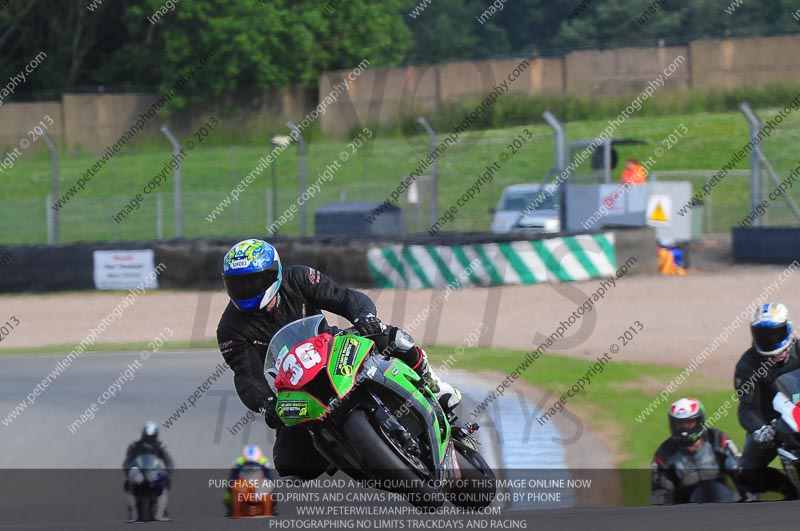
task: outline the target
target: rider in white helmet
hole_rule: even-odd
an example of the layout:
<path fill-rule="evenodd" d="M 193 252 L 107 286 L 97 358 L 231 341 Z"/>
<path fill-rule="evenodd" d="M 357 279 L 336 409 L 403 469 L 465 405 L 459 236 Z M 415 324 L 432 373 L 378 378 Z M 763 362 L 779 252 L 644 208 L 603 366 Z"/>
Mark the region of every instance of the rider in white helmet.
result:
<path fill-rule="evenodd" d="M 133 462 L 137 456 L 145 454 L 154 454 L 163 461 L 167 472 L 166 486 L 158 497 L 155 517 L 156 521 L 170 521 L 166 515 L 168 496 L 167 492 L 170 487 L 170 477 L 174 466 L 171 456 L 158 438 L 159 433 L 158 426 L 154 421 L 147 421 L 143 427 L 140 438 L 129 445 L 123 465 L 123 470 L 127 478 Z M 128 511 L 129 521 L 137 521 L 139 516 L 136 509 L 136 500 L 131 490 L 130 482 L 126 479 L 124 487 L 128 495 Z"/>
<path fill-rule="evenodd" d="M 742 483 L 756 492 L 781 491 L 787 499 L 797 499 L 797 494 L 786 476 L 780 471 L 768 466 L 777 454 L 776 432 L 772 424 L 779 416 L 772 406 L 777 390 L 775 382 L 779 376 L 800 368 L 800 357 L 787 307 L 780 303 L 769 302 L 758 306 L 753 312 L 750 321 L 752 341 L 750 348 L 744 353 L 736 365 L 734 383 L 736 393 L 739 398 L 738 417 L 740 423 L 747 433 L 742 458 Z"/>
<path fill-rule="evenodd" d="M 701 402 L 694 398 L 681 398 L 670 406 L 668 416 L 671 436 L 660 445 L 652 459 L 652 504 L 667 505 L 686 503 L 728 502 L 735 501 L 736 497 L 726 483 L 729 476 L 735 481 L 739 474 L 739 452 L 732 440 L 723 432 L 705 425 L 705 413 Z"/>

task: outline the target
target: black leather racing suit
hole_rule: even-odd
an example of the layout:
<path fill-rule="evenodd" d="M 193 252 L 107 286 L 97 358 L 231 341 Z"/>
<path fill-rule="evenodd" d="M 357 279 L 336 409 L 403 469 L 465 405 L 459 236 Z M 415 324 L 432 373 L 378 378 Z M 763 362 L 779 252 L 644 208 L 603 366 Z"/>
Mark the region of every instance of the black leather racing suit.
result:
<path fill-rule="evenodd" d="M 364 293 L 343 287 L 333 279 L 312 268 L 304 266 L 291 266 L 284 270 L 275 308 L 269 312 L 262 310 L 251 313 L 240 312 L 231 302 L 222 315 L 217 330 L 217 336 L 220 350 L 227 363 L 234 372 L 234 383 L 237 393 L 246 407 L 258 412 L 264 399 L 273 394 L 264 376 L 264 363 L 269 342 L 275 333 L 285 325 L 301 318 L 320 314 L 325 310 L 341 316 L 353 322 L 362 313 L 378 314 L 375 305 Z M 291 475 L 309 479 L 318 476 L 327 468 L 328 462 L 314 449 L 310 435 L 305 428 L 280 426 L 277 430 L 273 452 L 273 461 L 276 469 L 281 476 Z M 417 360 L 404 360 L 413 366 Z M 322 328 L 328 324 L 323 321 Z"/>
<path fill-rule="evenodd" d="M 658 505 L 669 505 L 687 503 L 726 502 L 735 501 L 736 497 L 727 484 L 727 476 L 732 477 L 735 481 L 738 476 L 740 458 L 738 450 L 729 437 L 721 431 L 710 428 L 704 438 L 703 444 L 694 452 L 690 452 L 684 447 L 680 447 L 674 439 L 669 438 L 660 445 L 653 458 L 652 465 L 653 474 L 651 503 Z"/>
<path fill-rule="evenodd" d="M 167 470 L 166 488 L 169 489 L 171 485 L 171 478 L 174 465 L 173 461 L 166 449 L 159 440 L 149 441 L 142 439 L 133 442 L 128 446 L 125 458 L 122 465 L 126 478 L 124 485 L 124 489 L 127 493 L 130 487 L 127 478 L 128 471 L 131 467 L 133 461 L 137 456 L 145 454 L 154 454 L 158 457 L 163 460 Z"/>
<path fill-rule="evenodd" d="M 776 445 L 762 446 L 753 439 L 752 433 L 773 420 L 779 418 L 779 414 L 773 409 L 772 402 L 777 390 L 775 380 L 783 374 L 800 368 L 800 356 L 796 340 L 789 348 L 789 356 L 782 362 L 774 363 L 771 358 L 761 355 L 752 347 L 745 352 L 736 365 L 734 381 L 734 386 L 739 397 L 738 418 L 741 425 L 747 432 L 742 458 L 742 473 L 741 480 L 743 484 L 759 492 L 778 490 L 791 497 L 794 497 L 794 490 L 784 474 L 768 465 L 776 457 Z"/>
<path fill-rule="evenodd" d="M 174 464 L 168 452 L 159 440 L 152 442 L 139 439 L 128 446 L 125 459 L 122 466 L 123 470 L 126 474 L 131 467 L 133 461 L 137 456 L 145 454 L 154 454 L 163 460 L 169 474 L 173 469 Z"/>

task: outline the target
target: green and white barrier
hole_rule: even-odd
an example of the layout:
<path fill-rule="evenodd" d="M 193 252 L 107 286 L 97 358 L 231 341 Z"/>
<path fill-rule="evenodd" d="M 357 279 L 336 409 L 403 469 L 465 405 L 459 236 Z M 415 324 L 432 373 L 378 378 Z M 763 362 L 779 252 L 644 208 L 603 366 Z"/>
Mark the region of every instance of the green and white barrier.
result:
<path fill-rule="evenodd" d="M 527 241 L 446 246 L 436 245 L 395 245 L 369 249 L 367 253 L 368 267 L 376 287 L 418 289 L 433 288 L 531 284 L 546 282 L 562 282 L 614 276 L 617 268 L 614 245 L 614 234 L 609 232 Z"/>

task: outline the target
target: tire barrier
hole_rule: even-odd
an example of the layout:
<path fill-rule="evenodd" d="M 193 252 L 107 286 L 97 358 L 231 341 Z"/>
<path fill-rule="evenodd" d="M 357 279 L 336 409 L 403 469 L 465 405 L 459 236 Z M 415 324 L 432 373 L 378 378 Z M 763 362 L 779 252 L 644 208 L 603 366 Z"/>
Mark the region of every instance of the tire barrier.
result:
<path fill-rule="evenodd" d="M 551 237 L 543 234 L 517 235 L 496 235 L 485 233 L 448 233 L 431 237 L 422 235 L 410 236 L 400 241 L 358 237 L 338 238 L 271 239 L 285 264 L 299 264 L 311 266 L 335 278 L 342 284 L 358 288 L 385 287 L 442 287 L 456 280 L 465 287 L 581 280 L 609 276 L 632 255 L 637 258 L 634 273 L 658 273 L 658 259 L 653 228 L 640 229 L 624 229 L 586 234 Z M 180 239 L 154 242 L 47 245 L 0 247 L 0 293 L 44 292 L 94 290 L 94 250 L 153 250 L 155 263 L 165 266 L 158 278 L 158 289 L 206 290 L 223 290 L 220 274 L 222 258 L 229 248 L 242 238 L 229 239 Z"/>
<path fill-rule="evenodd" d="M 741 263 L 750 263 L 788 265 L 800 256 L 800 227 L 754 227 L 742 228 L 734 227 L 732 231 L 733 256 L 735 261 Z"/>

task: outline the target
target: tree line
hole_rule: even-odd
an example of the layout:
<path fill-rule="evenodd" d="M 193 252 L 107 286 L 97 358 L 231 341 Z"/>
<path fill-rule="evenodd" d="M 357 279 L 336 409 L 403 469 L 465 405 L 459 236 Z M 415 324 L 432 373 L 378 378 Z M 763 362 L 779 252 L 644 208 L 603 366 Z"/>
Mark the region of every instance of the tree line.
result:
<path fill-rule="evenodd" d="M 25 68 L 34 56 L 45 50 L 47 57 L 8 100 L 52 99 L 64 92 L 153 90 L 168 87 L 207 50 L 215 49 L 215 58 L 204 65 L 203 75 L 191 80 L 174 106 L 211 101 L 225 105 L 256 104 L 265 91 L 291 85 L 314 87 L 321 71 L 347 69 L 367 58 L 372 67 L 405 64 L 430 64 L 455 60 L 559 54 L 571 49 L 680 43 L 702 38 L 767 35 L 796 32 L 800 26 L 800 0 L 523 0 L 201 0 L 8 0 L 0 4 L 0 85 Z"/>

